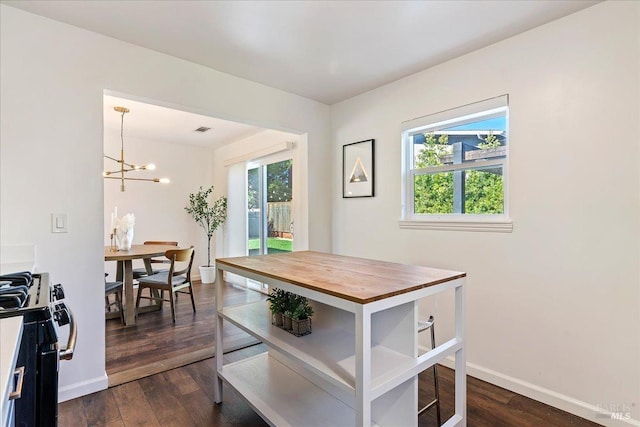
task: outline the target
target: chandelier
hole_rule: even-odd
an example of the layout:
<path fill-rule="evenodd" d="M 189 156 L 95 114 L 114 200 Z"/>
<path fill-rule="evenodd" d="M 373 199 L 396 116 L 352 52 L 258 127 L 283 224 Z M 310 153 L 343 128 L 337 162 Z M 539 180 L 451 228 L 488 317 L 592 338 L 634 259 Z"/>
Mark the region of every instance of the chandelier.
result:
<path fill-rule="evenodd" d="M 140 165 L 136 165 L 125 162 L 124 157 L 124 146 L 123 131 L 124 115 L 130 111 L 129 108 L 117 106 L 113 109 L 122 114 L 121 119 L 121 144 L 120 159 L 108 156 L 105 153 L 104 157 L 119 163 L 121 169 L 113 171 L 107 171 L 103 172 L 103 177 L 106 179 L 117 179 L 121 181 L 120 189 L 123 193 L 125 190 L 125 180 L 146 181 L 161 183 L 168 183 L 171 181 L 167 178 L 138 178 L 125 176 L 126 173 L 135 171 L 148 170 L 155 170 L 155 164 Z"/>

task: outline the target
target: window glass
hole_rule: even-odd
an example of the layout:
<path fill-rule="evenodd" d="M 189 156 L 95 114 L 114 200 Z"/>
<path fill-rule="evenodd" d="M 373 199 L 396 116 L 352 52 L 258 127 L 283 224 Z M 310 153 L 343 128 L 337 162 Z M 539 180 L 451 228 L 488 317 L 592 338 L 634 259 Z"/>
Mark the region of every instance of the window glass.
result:
<path fill-rule="evenodd" d="M 490 215 L 504 215 L 506 211 L 505 202 L 505 173 L 508 151 L 507 118 L 508 111 L 505 95 L 503 105 L 496 105 L 496 99 L 491 99 L 490 106 L 485 102 L 460 107 L 460 115 L 456 115 L 456 109 L 446 111 L 446 120 L 442 120 L 442 113 L 417 120 L 415 128 L 408 126 L 403 135 L 407 157 L 405 188 L 407 192 L 407 199 L 405 217 L 418 219 L 423 216 L 457 214 Z"/>

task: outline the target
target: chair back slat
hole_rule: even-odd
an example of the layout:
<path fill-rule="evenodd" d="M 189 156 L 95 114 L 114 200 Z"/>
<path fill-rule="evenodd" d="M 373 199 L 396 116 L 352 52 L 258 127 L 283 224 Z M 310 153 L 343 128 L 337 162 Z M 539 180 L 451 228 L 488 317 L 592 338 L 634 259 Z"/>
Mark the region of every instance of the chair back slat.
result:
<path fill-rule="evenodd" d="M 178 242 L 176 241 L 146 241 L 142 244 L 147 245 L 163 245 L 178 246 Z M 168 263 L 170 262 L 164 259 L 152 258 L 148 261 L 153 264 L 164 263 Z"/>
<path fill-rule="evenodd" d="M 165 252 L 165 256 L 171 261 L 170 276 L 175 276 L 185 274 L 190 278 L 190 271 L 192 266 L 194 255 L 194 248 L 192 245 L 190 248 L 182 249 L 169 250 Z M 175 263 L 177 262 L 182 263 L 188 263 L 185 268 L 177 271 Z"/>

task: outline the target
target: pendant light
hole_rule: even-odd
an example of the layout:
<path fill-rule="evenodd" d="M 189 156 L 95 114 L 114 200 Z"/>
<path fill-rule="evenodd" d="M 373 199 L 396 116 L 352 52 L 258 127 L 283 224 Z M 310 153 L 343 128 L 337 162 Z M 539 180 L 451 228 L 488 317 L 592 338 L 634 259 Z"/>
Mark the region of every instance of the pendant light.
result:
<path fill-rule="evenodd" d="M 124 160 L 124 141 L 123 137 L 124 115 L 130 111 L 127 107 L 117 106 L 113 109 L 121 114 L 121 143 L 120 158 L 118 159 L 108 156 L 105 153 L 104 157 L 119 163 L 121 169 L 113 171 L 107 171 L 103 172 L 103 177 L 106 179 L 117 179 L 121 181 L 120 189 L 123 193 L 125 190 L 125 180 L 146 181 L 160 183 L 168 183 L 171 181 L 167 178 L 137 178 L 124 175 L 129 172 L 133 172 L 145 170 L 155 170 L 155 165 L 151 163 L 146 165 L 136 165 L 128 163 Z"/>

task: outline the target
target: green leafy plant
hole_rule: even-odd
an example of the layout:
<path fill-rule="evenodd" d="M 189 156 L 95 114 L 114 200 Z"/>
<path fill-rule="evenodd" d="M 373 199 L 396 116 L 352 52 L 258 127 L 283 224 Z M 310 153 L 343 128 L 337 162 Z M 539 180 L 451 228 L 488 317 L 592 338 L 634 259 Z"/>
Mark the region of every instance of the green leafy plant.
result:
<path fill-rule="evenodd" d="M 278 288 L 274 288 L 270 293 L 266 300 L 269 304 L 270 310 L 273 313 L 284 313 L 289 307 L 289 301 L 292 294 L 291 293 Z"/>
<path fill-rule="evenodd" d="M 289 303 L 287 311 L 285 311 L 284 315 L 294 320 L 304 320 L 312 316 L 314 312 L 312 307 L 309 304 L 307 298 L 298 295 L 292 294 Z"/>
<path fill-rule="evenodd" d="M 209 203 L 209 198 L 215 186 L 205 189 L 201 186 L 198 192 L 189 194 L 189 205 L 184 208 L 187 213 L 205 230 L 207 237 L 207 267 L 211 267 L 211 252 L 210 248 L 213 235 L 218 228 L 225 222 L 227 214 L 227 199 L 223 196 L 218 199 L 212 204 Z"/>
<path fill-rule="evenodd" d="M 478 148 L 483 149 L 495 149 L 500 146 L 501 146 L 501 143 L 497 137 L 491 132 L 490 132 L 484 140 L 484 142 L 478 144 Z"/>

